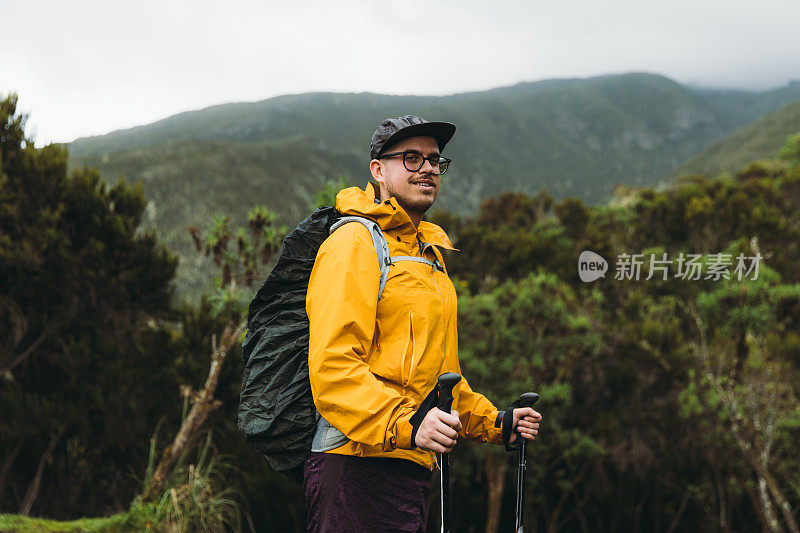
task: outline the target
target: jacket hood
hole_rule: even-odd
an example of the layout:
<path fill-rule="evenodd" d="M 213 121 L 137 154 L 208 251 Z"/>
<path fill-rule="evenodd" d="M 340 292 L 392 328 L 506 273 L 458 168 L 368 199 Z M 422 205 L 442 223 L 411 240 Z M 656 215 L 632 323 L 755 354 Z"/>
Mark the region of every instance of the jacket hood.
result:
<path fill-rule="evenodd" d="M 384 202 L 375 203 L 378 193 L 373 183 L 368 183 L 365 189 L 354 187 L 341 190 L 336 197 L 336 209 L 344 215 L 365 217 L 377 222 L 384 231 L 412 234 L 418 234 L 419 239 L 426 243 L 438 246 L 446 249 L 455 250 L 449 238 L 442 228 L 435 224 L 425 221 L 421 221 L 417 229 L 408 215 L 394 197 Z"/>

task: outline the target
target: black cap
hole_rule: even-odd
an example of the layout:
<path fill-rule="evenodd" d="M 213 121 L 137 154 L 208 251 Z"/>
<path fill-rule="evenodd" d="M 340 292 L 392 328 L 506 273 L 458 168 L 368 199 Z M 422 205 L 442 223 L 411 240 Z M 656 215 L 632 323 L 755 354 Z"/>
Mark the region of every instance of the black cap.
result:
<path fill-rule="evenodd" d="M 419 136 L 429 136 L 436 139 L 441 152 L 447 143 L 454 135 L 456 128 L 454 124 L 446 122 L 430 122 L 419 117 L 410 115 L 400 117 L 389 118 L 380 123 L 372 137 L 370 148 L 370 158 L 375 159 L 389 147 L 397 142 L 407 138 Z"/>

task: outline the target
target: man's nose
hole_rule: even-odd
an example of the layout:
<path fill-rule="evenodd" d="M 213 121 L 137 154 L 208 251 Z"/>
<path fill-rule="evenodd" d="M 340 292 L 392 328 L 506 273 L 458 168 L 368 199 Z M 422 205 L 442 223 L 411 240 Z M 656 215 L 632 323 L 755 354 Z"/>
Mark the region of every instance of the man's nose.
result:
<path fill-rule="evenodd" d="M 432 165 L 432 164 L 429 159 L 425 159 L 423 163 L 423 165 L 420 169 L 421 174 L 422 173 L 430 173 L 439 175 L 438 174 L 438 169 Z"/>

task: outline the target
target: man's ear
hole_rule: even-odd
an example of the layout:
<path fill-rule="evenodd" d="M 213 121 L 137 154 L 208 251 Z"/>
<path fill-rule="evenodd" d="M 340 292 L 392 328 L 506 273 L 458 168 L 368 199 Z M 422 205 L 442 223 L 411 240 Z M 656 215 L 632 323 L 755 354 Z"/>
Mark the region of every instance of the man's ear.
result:
<path fill-rule="evenodd" d="M 383 185 L 385 182 L 383 175 L 383 167 L 381 162 L 377 159 L 373 159 L 370 163 L 370 171 L 372 176 L 374 180 Z"/>

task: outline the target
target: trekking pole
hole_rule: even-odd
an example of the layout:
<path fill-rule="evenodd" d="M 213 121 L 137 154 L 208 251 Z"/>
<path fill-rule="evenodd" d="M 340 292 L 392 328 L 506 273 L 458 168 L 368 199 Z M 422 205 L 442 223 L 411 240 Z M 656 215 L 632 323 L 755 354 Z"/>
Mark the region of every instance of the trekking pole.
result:
<path fill-rule="evenodd" d="M 440 469 L 440 493 L 441 515 L 441 533 L 449 533 L 450 529 L 449 471 L 449 454 L 438 454 Z M 451 410 L 453 400 L 453 396 L 452 392 L 453 388 L 461 379 L 460 375 L 452 372 L 448 372 L 439 376 L 437 385 L 438 393 L 438 401 L 437 408 L 442 411 L 449 414 Z"/>
<path fill-rule="evenodd" d="M 523 438 L 517 431 L 517 435 L 520 442 L 519 451 L 519 461 L 517 483 L 516 518 L 516 533 L 523 533 L 524 490 L 525 486 L 526 452 L 527 439 Z M 537 393 L 528 392 L 521 395 L 519 402 L 521 407 L 532 407 L 540 397 Z"/>

